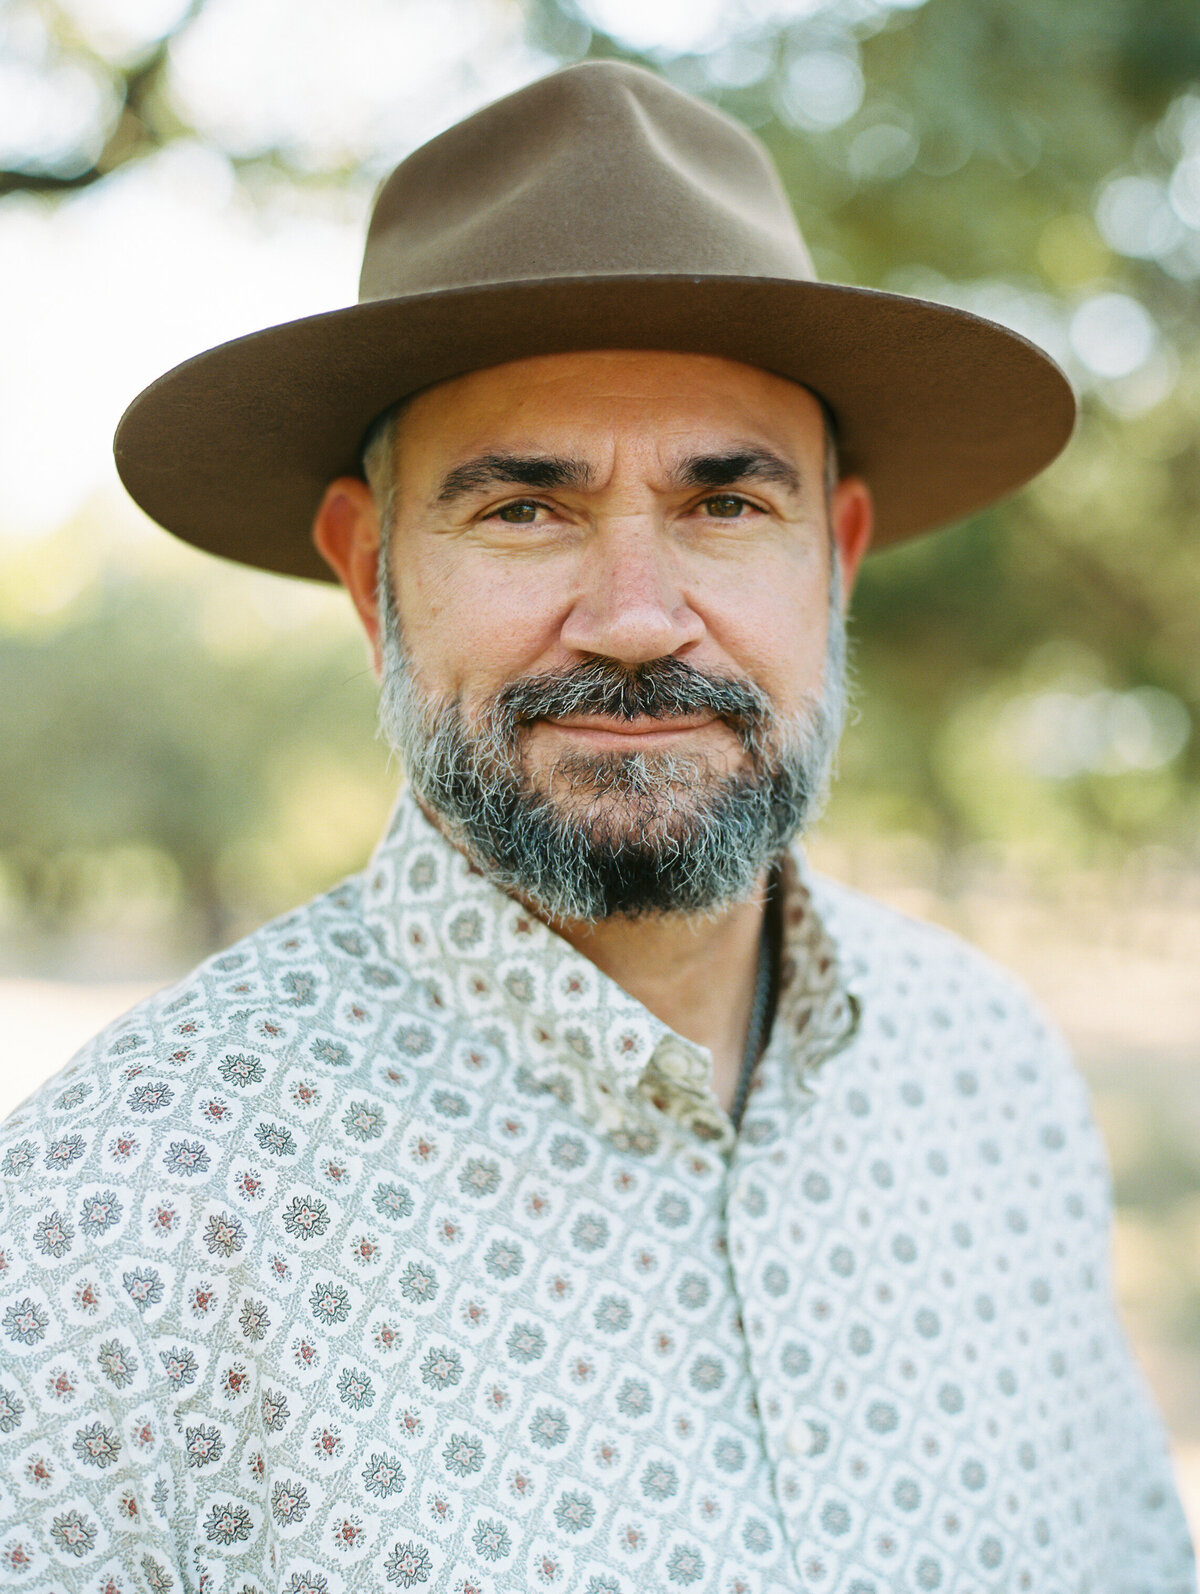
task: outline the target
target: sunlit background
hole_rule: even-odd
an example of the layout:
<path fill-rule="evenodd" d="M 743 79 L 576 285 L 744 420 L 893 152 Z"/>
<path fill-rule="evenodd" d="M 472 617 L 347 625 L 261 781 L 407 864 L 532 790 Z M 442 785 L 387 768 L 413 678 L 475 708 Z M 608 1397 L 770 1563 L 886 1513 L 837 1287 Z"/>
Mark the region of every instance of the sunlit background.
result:
<path fill-rule="evenodd" d="M 107 1019 L 211 949 L 362 865 L 398 779 L 374 737 L 372 680 L 341 595 L 219 564 L 155 530 L 121 494 L 109 442 L 124 403 L 166 367 L 226 337 L 353 301 L 365 219 L 376 182 L 397 158 L 465 113 L 559 64 L 593 54 L 641 60 L 753 125 L 775 153 L 824 277 L 935 297 L 987 313 L 1036 339 L 1065 365 L 1086 399 L 1082 426 L 1066 457 L 1020 498 L 963 526 L 871 561 L 855 606 L 860 713 L 846 740 L 839 787 L 812 851 L 830 872 L 968 935 L 1022 973 L 1067 1031 L 1092 1084 L 1117 1179 L 1116 1261 L 1123 1314 L 1169 1426 L 1194 1528 L 1200 1521 L 1200 558 L 1200 29 L 1192 0 L 1091 0 L 1085 7 L 1034 0 L 361 0 L 8 0 L 0 5 L 0 980 L 0 1111 L 11 1107 Z"/>

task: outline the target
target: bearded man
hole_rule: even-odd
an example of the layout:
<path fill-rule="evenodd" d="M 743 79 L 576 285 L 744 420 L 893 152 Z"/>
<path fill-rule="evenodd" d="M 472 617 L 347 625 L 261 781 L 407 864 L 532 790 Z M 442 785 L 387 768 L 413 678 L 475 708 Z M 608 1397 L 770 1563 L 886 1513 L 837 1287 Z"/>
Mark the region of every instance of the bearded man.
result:
<path fill-rule="evenodd" d="M 891 543 L 1012 491 L 1059 451 L 1073 421 L 1070 389 L 1047 357 L 1006 330 L 934 304 L 817 283 L 768 157 L 746 132 L 648 73 L 596 62 L 553 75 L 452 128 L 398 167 L 375 205 L 358 306 L 240 339 L 171 372 L 133 404 L 116 439 L 123 480 L 162 524 L 207 549 L 296 575 L 336 572 L 362 620 L 382 683 L 381 716 L 409 782 L 366 872 L 212 960 L 107 1030 L 6 1127 L 2 1430 L 7 1585 L 49 1590 L 440 1591 L 1006 1591 L 1186 1594 L 1194 1567 L 1160 1426 L 1116 1322 L 1108 1270 L 1109 1189 L 1084 1086 L 1023 993 L 960 943 L 809 875 L 796 843 L 823 794 L 844 705 L 844 606 L 868 542 Z"/>

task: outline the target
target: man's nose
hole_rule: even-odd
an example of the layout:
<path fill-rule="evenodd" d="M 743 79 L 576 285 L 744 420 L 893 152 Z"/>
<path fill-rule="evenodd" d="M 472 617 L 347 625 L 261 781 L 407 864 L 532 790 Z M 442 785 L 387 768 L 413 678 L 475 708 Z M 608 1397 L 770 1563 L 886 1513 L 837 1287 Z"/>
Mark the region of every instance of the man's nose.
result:
<path fill-rule="evenodd" d="M 669 656 L 701 640 L 706 625 L 687 597 L 679 565 L 679 557 L 652 516 L 631 516 L 608 520 L 600 524 L 584 549 L 578 592 L 562 628 L 561 641 L 572 651 L 609 657 L 631 665 Z"/>

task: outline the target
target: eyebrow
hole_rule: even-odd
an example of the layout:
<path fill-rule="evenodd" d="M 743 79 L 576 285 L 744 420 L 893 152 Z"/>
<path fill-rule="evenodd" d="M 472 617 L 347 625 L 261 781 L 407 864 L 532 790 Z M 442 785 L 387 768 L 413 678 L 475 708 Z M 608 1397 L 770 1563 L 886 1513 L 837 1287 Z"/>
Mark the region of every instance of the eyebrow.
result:
<path fill-rule="evenodd" d="M 483 492 L 498 485 L 515 485 L 543 491 L 559 488 L 587 489 L 592 479 L 590 467 L 583 461 L 557 456 L 527 456 L 503 454 L 483 454 L 453 467 L 443 478 L 437 492 L 435 502 L 444 505 L 466 495 Z"/>
<path fill-rule="evenodd" d="M 723 453 L 692 456 L 680 462 L 671 474 L 678 486 L 718 488 L 746 481 L 772 482 L 794 493 L 800 493 L 801 481 L 798 471 L 780 456 L 763 447 L 749 446 Z"/>
<path fill-rule="evenodd" d="M 454 466 L 444 476 L 435 495 L 435 502 L 441 505 L 503 485 L 523 487 L 541 491 L 563 488 L 586 490 L 593 481 L 593 471 L 585 461 L 562 456 L 490 453 L 480 455 Z M 679 461 L 670 474 L 672 483 L 679 487 L 721 488 L 748 481 L 772 482 L 795 494 L 801 491 L 801 478 L 795 467 L 766 447 L 744 446 L 725 452 L 694 455 Z"/>

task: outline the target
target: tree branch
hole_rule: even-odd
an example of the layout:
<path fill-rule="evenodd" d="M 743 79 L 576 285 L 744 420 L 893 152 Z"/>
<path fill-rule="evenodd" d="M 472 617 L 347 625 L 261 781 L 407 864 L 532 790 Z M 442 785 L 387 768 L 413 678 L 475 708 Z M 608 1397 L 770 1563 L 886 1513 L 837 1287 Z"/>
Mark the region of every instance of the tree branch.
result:
<path fill-rule="evenodd" d="M 16 167 L 0 170 L 0 198 L 15 192 L 58 195 L 87 188 L 120 167 L 154 152 L 166 143 L 169 131 L 160 125 L 161 115 L 155 108 L 154 97 L 167 66 L 174 41 L 189 27 L 203 8 L 206 0 L 191 0 L 177 23 L 133 66 L 125 70 L 109 68 L 121 89 L 120 111 L 102 148 L 91 165 L 68 175 Z"/>

